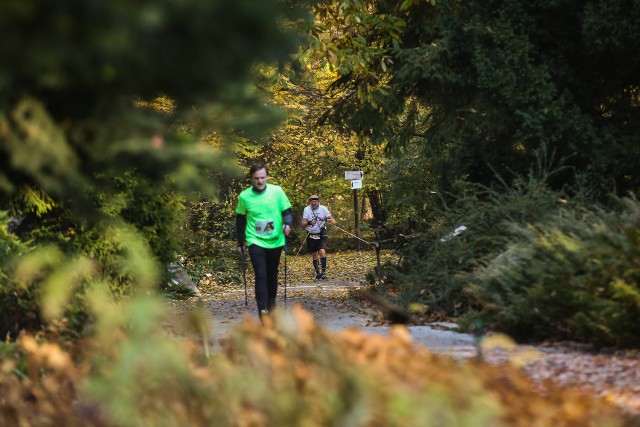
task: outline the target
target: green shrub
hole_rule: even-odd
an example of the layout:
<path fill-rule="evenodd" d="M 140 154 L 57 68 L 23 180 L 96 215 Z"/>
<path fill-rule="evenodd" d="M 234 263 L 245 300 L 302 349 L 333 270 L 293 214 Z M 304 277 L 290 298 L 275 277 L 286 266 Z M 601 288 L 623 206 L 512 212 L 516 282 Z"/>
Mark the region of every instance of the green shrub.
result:
<path fill-rule="evenodd" d="M 3 277 L 0 280 L 0 313 L 0 332 L 3 338 L 7 337 L 12 339 L 18 336 L 20 330 L 36 330 L 40 328 L 42 324 L 37 295 L 35 289 L 22 287 L 18 284 Z"/>
<path fill-rule="evenodd" d="M 0 211 L 0 334 L 3 338 L 8 336 L 14 339 L 23 328 L 34 329 L 42 325 L 35 292 L 33 288 L 23 286 L 14 280 L 9 272 L 11 268 L 11 259 L 29 250 L 28 246 L 19 240 L 17 236 L 7 232 L 7 226 L 9 219 L 6 212 Z"/>
<path fill-rule="evenodd" d="M 154 256 L 161 265 L 167 265 L 174 260 L 180 244 L 180 235 L 176 231 L 184 219 L 184 205 L 181 197 L 166 188 L 154 184 L 133 170 L 116 177 L 105 176 L 100 179 L 111 181 L 112 185 L 108 193 L 103 192 L 95 195 L 96 202 L 102 211 L 110 218 L 120 218 L 137 229 L 148 243 Z M 83 245 L 91 246 L 90 242 L 84 240 Z"/>
<path fill-rule="evenodd" d="M 503 251 L 511 234 L 508 224 L 513 223 L 523 224 L 542 218 L 559 207 L 564 201 L 564 194 L 549 189 L 545 180 L 531 176 L 526 179 L 517 179 L 511 187 L 504 186 L 499 188 L 473 187 L 442 212 L 443 223 L 434 225 L 432 229 L 413 238 L 400 250 L 401 260 L 398 265 L 383 270 L 384 279 L 378 285 L 378 290 L 393 295 L 398 302 L 404 305 L 418 303 L 427 307 L 429 312 L 450 317 L 456 317 L 481 306 L 474 295 L 465 291 L 472 281 L 474 269 L 495 257 Z M 454 230 L 463 224 L 467 229 L 455 235 Z"/>
<path fill-rule="evenodd" d="M 235 241 L 235 200 L 230 199 L 237 196 L 230 196 L 224 201 L 214 201 L 202 200 L 195 202 L 188 203 L 186 206 L 186 219 L 180 228 L 181 232 L 181 246 L 180 251 L 182 255 L 191 258 L 210 255 L 212 241 L 223 240 L 231 240 Z"/>
<path fill-rule="evenodd" d="M 237 252 L 237 245 L 235 241 L 214 241 L 203 242 L 202 250 L 199 254 L 193 253 L 189 256 L 185 255 L 180 256 L 181 264 L 194 283 L 198 284 L 203 280 L 210 279 L 214 280 L 218 283 L 231 284 L 239 283 L 243 280 L 239 272 L 241 271 L 239 254 Z"/>
<path fill-rule="evenodd" d="M 4 254 L 0 276 L 0 310 L 1 332 L 8 333 L 15 337 L 20 330 L 34 331 L 42 327 L 42 315 L 41 296 L 42 278 L 80 256 L 90 259 L 95 265 L 95 275 L 114 298 L 118 299 L 130 294 L 136 268 L 128 267 L 133 247 L 137 255 L 144 254 L 150 256 L 147 260 L 155 271 L 164 262 L 175 259 L 177 244 L 172 228 L 177 222 L 180 213 L 175 201 L 169 200 L 166 195 L 153 193 L 149 186 L 128 176 L 114 182 L 128 181 L 130 186 L 126 189 L 116 186 L 122 192 L 108 196 L 100 195 L 96 201 L 106 215 L 92 222 L 79 223 L 73 219 L 68 209 L 56 207 L 41 215 L 27 214 L 15 234 L 7 234 L 5 226 L 0 237 L 0 253 Z M 43 265 L 42 277 L 36 275 L 28 283 L 16 278 L 13 270 L 26 252 L 35 252 L 44 247 L 55 247 L 60 254 L 56 256 L 61 266 Z M 70 331 L 81 332 L 90 318 L 86 310 L 85 291 L 89 282 L 80 281 L 73 287 L 68 279 L 70 291 L 64 311 Z M 167 281 L 158 276 L 155 283 L 156 288 L 161 288 Z M 28 246 L 21 242 L 30 242 Z"/>
<path fill-rule="evenodd" d="M 479 272 L 475 295 L 483 302 L 484 308 L 481 318 L 492 329 L 503 331 L 519 339 L 566 339 L 590 343 L 598 346 L 640 347 L 640 330 L 637 326 L 640 310 L 640 205 L 636 199 L 626 199 L 622 211 L 605 210 L 600 208 L 565 208 L 546 220 L 532 225 L 516 227 L 517 240 Z"/>

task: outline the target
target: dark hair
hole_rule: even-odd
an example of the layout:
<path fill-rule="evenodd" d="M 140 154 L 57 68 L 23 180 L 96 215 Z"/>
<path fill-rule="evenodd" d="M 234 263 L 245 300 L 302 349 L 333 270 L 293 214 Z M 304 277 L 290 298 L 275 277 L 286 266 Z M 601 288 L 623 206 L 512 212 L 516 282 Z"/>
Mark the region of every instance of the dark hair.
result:
<path fill-rule="evenodd" d="M 259 170 L 264 169 L 265 169 L 267 176 L 269 175 L 269 172 L 267 167 L 264 161 L 260 160 L 261 161 L 256 161 L 251 167 L 249 171 L 249 175 L 253 177 L 253 174 Z"/>

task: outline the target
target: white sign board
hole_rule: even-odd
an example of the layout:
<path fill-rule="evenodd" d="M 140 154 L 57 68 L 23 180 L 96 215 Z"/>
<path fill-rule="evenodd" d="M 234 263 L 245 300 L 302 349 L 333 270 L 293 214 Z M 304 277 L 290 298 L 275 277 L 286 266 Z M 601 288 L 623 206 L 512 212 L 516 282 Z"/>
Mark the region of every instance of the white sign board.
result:
<path fill-rule="evenodd" d="M 362 180 L 351 180 L 351 188 L 354 189 L 358 189 L 362 188 Z"/>
<path fill-rule="evenodd" d="M 345 171 L 345 179 L 348 180 L 361 180 L 363 177 L 363 171 Z"/>

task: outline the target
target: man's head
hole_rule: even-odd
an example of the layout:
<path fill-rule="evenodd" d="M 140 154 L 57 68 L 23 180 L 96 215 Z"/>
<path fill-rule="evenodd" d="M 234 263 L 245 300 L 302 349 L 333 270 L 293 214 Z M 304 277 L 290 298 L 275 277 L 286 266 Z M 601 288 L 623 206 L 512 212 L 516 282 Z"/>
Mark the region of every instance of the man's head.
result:
<path fill-rule="evenodd" d="M 266 165 L 262 162 L 256 162 L 250 169 L 250 174 L 251 182 L 253 186 L 256 190 L 263 190 L 266 186 L 267 181 L 269 177 L 268 173 L 268 169 Z"/>
<path fill-rule="evenodd" d="M 312 207 L 314 207 L 318 206 L 319 202 L 319 196 L 314 194 L 309 197 L 309 202 Z"/>

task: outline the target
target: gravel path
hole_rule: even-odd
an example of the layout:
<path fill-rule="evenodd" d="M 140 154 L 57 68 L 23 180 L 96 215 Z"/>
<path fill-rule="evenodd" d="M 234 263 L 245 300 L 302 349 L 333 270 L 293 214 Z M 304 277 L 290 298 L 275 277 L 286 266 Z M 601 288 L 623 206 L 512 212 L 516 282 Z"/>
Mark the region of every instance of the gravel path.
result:
<path fill-rule="evenodd" d="M 297 285 L 288 286 L 286 306 L 282 294 L 278 302 L 279 310 L 289 310 L 294 305 L 299 305 L 312 314 L 318 324 L 327 330 L 338 332 L 354 326 L 368 333 L 386 335 L 391 327 L 373 320 L 381 316 L 374 309 L 356 301 L 349 297 L 349 292 L 359 287 L 358 283 L 327 281 L 305 281 Z M 175 330 L 178 319 L 187 315 L 191 307 L 199 302 L 203 303 L 206 310 L 211 315 L 212 329 L 212 342 L 214 347 L 235 327 L 244 322 L 247 316 L 257 318 L 253 293 L 251 289 L 248 290 L 248 303 L 245 307 L 244 290 L 233 289 L 213 294 L 203 293 L 200 298 L 183 301 L 170 301 L 175 310 L 172 323 Z M 476 355 L 475 340 L 473 336 L 455 331 L 456 324 L 440 322 L 432 324 L 419 326 L 409 326 L 408 328 L 416 344 L 424 345 L 432 352 L 445 353 L 460 357 L 471 357 Z"/>
<path fill-rule="evenodd" d="M 640 352 L 621 352 L 609 354 L 589 353 L 578 347 L 569 345 L 527 346 L 517 345 L 504 337 L 483 340 L 482 358 L 491 363 L 517 363 L 536 381 L 553 381 L 559 385 L 577 388 L 586 393 L 606 398 L 630 413 L 640 416 Z M 356 279 L 364 276 L 364 268 L 361 263 L 338 278 L 318 281 L 305 278 L 308 272 L 292 270 L 289 276 L 285 303 L 283 286 L 279 289 L 278 310 L 290 310 L 293 305 L 300 305 L 314 316 L 316 322 L 327 330 L 338 332 L 354 326 L 368 333 L 386 335 L 391 327 L 375 319 L 382 318 L 376 308 L 353 299 L 351 292 L 364 285 Z M 221 339 L 248 317 L 257 318 L 252 287 L 252 278 L 248 271 L 248 304 L 245 306 L 245 293 L 242 285 L 234 287 L 217 285 L 214 279 L 200 286 L 201 297 L 182 301 L 169 301 L 173 313 L 167 326 L 177 337 L 186 333 L 181 320 L 187 319 L 194 307 L 201 304 L 211 319 L 211 346 L 214 351 Z M 421 345 L 433 352 L 461 359 L 477 357 L 479 351 L 476 340 L 472 335 L 456 332 L 456 324 L 441 322 L 417 326 L 409 326 L 408 329 L 416 345 Z"/>

